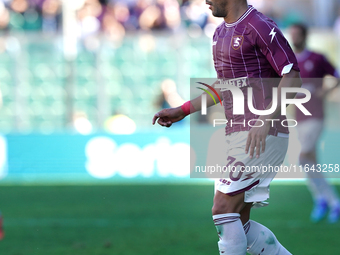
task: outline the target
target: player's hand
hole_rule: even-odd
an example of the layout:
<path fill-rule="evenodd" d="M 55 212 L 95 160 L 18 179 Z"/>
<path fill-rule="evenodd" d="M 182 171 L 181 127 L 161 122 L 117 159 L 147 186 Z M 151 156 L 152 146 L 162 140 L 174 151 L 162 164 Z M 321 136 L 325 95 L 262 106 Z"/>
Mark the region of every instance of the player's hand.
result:
<path fill-rule="evenodd" d="M 245 152 L 247 155 L 249 150 L 249 157 L 253 159 L 255 147 L 256 149 L 256 158 L 260 158 L 260 152 L 263 153 L 265 152 L 266 140 L 270 127 L 270 123 L 266 121 L 265 120 L 263 126 L 259 127 L 255 127 L 251 128 L 248 134 L 248 138 L 246 144 Z M 259 126 L 263 123 L 261 121 L 257 121 L 254 126 Z"/>
<path fill-rule="evenodd" d="M 170 127 L 172 124 L 181 120 L 186 116 L 181 107 L 176 107 L 178 108 L 172 108 L 164 109 L 154 115 L 152 122 L 153 126 L 156 122 L 160 125 L 166 127 Z"/>

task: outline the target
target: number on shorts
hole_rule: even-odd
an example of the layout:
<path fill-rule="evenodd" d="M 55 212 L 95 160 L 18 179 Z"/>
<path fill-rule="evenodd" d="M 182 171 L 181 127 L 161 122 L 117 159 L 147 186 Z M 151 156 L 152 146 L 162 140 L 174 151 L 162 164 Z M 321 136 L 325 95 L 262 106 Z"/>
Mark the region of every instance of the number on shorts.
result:
<path fill-rule="evenodd" d="M 229 174 L 229 178 L 233 181 L 239 181 L 243 173 L 242 169 L 243 170 L 245 166 L 241 161 L 235 162 L 236 158 L 229 156 L 228 156 L 227 160 L 229 161 L 226 166 L 227 167 L 231 166 L 233 163 L 233 166 L 228 170 L 230 170 Z M 237 176 L 235 177 L 234 178 L 234 173 L 236 170 L 237 166 L 241 166 L 240 171 L 239 171 Z"/>

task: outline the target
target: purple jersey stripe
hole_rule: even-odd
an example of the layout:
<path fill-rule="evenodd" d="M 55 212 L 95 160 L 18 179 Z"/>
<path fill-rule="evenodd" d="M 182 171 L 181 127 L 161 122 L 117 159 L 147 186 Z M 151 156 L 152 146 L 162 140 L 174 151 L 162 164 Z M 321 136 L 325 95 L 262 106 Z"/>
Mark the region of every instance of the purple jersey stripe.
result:
<path fill-rule="evenodd" d="M 238 194 L 242 193 L 249 190 L 255 186 L 259 184 L 259 180 L 257 180 L 257 181 L 244 188 L 233 192 L 227 193 L 226 194 L 230 196 L 234 196 Z"/>

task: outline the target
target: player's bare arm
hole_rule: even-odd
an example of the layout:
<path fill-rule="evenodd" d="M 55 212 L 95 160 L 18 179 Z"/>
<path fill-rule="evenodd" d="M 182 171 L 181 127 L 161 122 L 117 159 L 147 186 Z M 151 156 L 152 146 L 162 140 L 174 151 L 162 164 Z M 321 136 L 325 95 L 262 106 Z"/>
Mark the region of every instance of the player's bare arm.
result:
<path fill-rule="evenodd" d="M 179 121 L 186 117 L 187 115 L 183 110 L 181 106 L 177 107 L 164 109 L 154 115 L 152 123 L 154 125 L 156 122 L 160 125 L 165 127 L 169 127 L 174 123 Z M 191 110 L 193 108 L 195 112 L 196 111 L 200 111 L 201 109 L 201 96 L 207 92 L 205 92 L 201 95 L 190 101 L 191 106 Z M 211 97 L 207 97 L 207 107 L 213 106 L 215 103 Z M 215 89 L 221 98 L 221 93 L 220 89 Z M 207 90 L 211 93 L 214 93 L 209 89 Z M 211 86 L 215 87 L 216 82 Z M 192 111 L 189 113 L 193 113 Z"/>
<path fill-rule="evenodd" d="M 338 87 L 340 86 L 340 79 L 337 78 L 333 76 L 330 77 L 336 79 L 337 79 L 337 83 L 333 86 L 330 88 L 323 88 L 319 91 L 316 92 L 316 96 L 322 99 L 324 99 L 327 95 L 333 91 Z"/>
<path fill-rule="evenodd" d="M 265 120 L 268 119 L 275 119 L 281 112 L 281 89 L 285 87 L 297 87 L 297 88 L 301 87 L 302 83 L 300 76 L 300 73 L 292 69 L 290 72 L 284 75 L 278 87 L 278 105 L 276 109 L 272 114 L 260 116 L 258 122 L 253 126 L 258 126 L 260 127 L 253 127 L 249 132 L 245 150 L 246 154 L 247 154 L 249 150 L 249 157 L 253 159 L 254 152 L 256 147 L 256 155 L 257 159 L 260 155 L 260 152 L 264 153 L 266 144 L 265 141 L 269 131 L 271 124 L 272 123 Z M 289 93 L 286 98 L 292 99 L 295 97 L 296 93 Z M 270 109 L 273 103 L 270 103 L 266 109 Z M 263 122 L 263 126 L 260 126 Z"/>

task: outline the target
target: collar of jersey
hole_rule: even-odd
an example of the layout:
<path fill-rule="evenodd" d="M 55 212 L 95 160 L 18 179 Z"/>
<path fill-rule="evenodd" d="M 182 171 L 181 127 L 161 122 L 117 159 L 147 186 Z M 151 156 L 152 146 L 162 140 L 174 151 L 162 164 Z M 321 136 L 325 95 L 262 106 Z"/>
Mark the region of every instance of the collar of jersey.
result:
<path fill-rule="evenodd" d="M 300 53 L 297 53 L 295 54 L 298 61 L 302 61 L 301 62 L 306 60 L 311 54 L 311 52 L 309 50 L 305 49 Z"/>
<path fill-rule="evenodd" d="M 255 9 L 254 7 L 250 5 L 247 11 L 236 21 L 232 23 L 226 23 L 225 21 L 225 26 L 228 27 L 232 27 L 238 24 L 244 20 L 251 12 L 251 11 Z"/>

